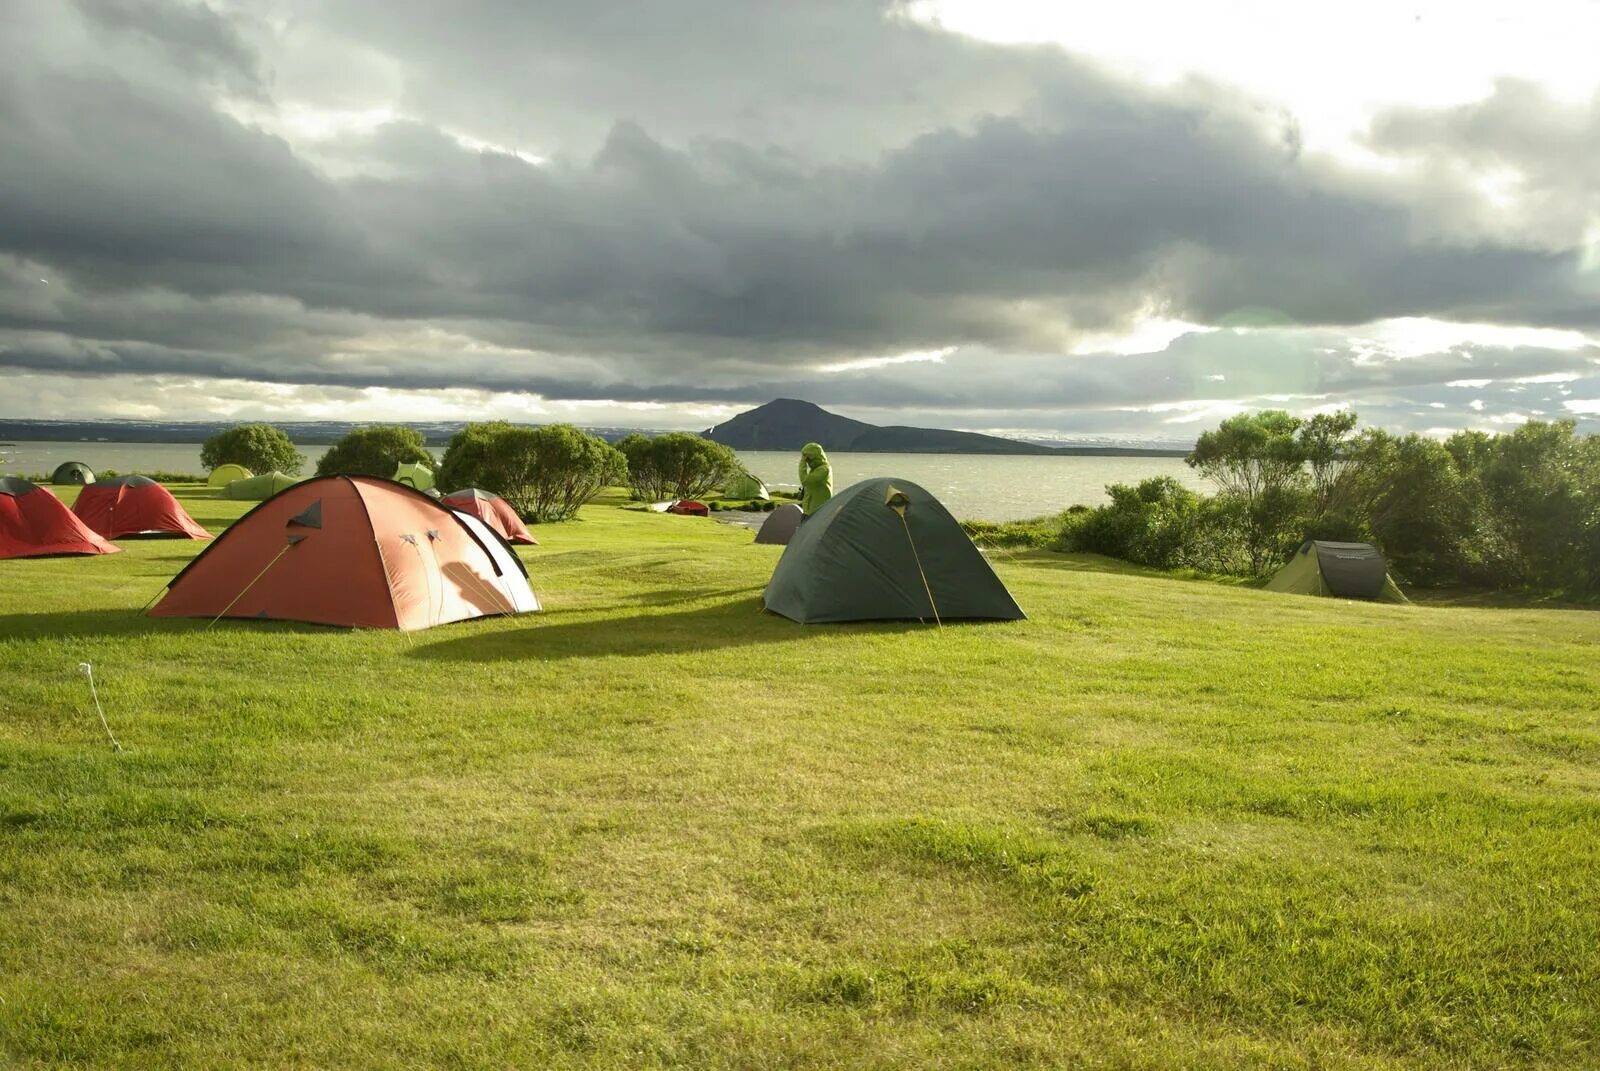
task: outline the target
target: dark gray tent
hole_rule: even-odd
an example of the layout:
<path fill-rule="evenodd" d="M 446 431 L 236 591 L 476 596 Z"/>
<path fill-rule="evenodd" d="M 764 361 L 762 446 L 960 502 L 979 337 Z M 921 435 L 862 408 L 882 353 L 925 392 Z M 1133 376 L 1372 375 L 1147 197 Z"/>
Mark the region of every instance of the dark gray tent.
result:
<path fill-rule="evenodd" d="M 804 513 L 798 503 L 788 503 L 773 510 L 767 517 L 758 531 L 754 541 L 759 544 L 787 545 L 804 518 Z"/>
<path fill-rule="evenodd" d="M 857 483 L 834 496 L 799 526 L 779 561 L 763 598 L 767 609 L 802 623 L 903 619 L 1020 619 L 1025 616 L 986 560 L 940 502 L 916 484 L 900 479 L 877 478 Z"/>
<path fill-rule="evenodd" d="M 67 485 L 90 484 L 94 483 L 96 478 L 94 473 L 86 464 L 76 461 L 69 461 L 61 464 L 54 471 L 51 477 L 51 483 L 55 485 Z"/>
<path fill-rule="evenodd" d="M 1388 574 L 1385 560 L 1379 551 L 1370 544 L 1307 540 L 1291 560 L 1275 573 L 1265 588 L 1272 591 L 1356 599 L 1403 602 L 1408 601 Z"/>

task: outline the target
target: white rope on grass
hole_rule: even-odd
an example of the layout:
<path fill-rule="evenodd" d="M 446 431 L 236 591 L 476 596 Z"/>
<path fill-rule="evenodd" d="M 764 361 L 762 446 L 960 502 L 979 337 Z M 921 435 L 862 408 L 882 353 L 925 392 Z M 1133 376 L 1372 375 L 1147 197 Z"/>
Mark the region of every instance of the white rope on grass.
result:
<path fill-rule="evenodd" d="M 114 736 L 110 728 L 97 694 L 93 676 L 91 663 L 81 662 L 78 669 L 84 674 L 88 681 L 93 702 L 109 741 L 116 752 L 124 752 L 123 747 Z"/>

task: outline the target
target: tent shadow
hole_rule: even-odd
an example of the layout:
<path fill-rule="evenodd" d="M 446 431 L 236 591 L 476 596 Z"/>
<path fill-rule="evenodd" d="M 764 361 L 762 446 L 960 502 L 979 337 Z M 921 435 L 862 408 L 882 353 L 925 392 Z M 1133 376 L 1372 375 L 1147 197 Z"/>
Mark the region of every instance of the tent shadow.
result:
<path fill-rule="evenodd" d="M 492 663 L 538 659 L 545 661 L 608 656 L 632 657 L 699 652 L 721 648 L 815 641 L 820 634 L 889 633 L 923 629 L 920 623 L 898 621 L 818 626 L 800 625 L 778 615 L 764 612 L 757 598 L 744 598 L 670 613 L 641 614 L 629 617 L 561 621 L 562 614 L 543 614 L 521 627 L 457 637 L 412 647 L 406 657 L 432 661 Z"/>

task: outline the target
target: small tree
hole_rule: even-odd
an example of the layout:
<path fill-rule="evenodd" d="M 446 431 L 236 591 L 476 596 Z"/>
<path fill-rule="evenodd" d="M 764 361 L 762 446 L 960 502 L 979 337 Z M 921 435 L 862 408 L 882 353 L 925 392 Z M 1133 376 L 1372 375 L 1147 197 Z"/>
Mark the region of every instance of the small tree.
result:
<path fill-rule="evenodd" d="M 446 493 L 470 487 L 477 487 L 503 496 L 511 478 L 498 464 L 500 459 L 494 447 L 497 437 L 513 428 L 513 424 L 503 421 L 470 423 L 450 439 L 436 473 L 436 487 Z"/>
<path fill-rule="evenodd" d="M 451 439 L 439 471 L 439 482 L 452 490 L 474 485 L 500 494 L 525 521 L 549 522 L 569 519 L 604 487 L 626 480 L 628 467 L 623 455 L 609 444 L 570 425 L 551 425 L 535 428 L 501 422 L 471 424 Z"/>
<path fill-rule="evenodd" d="M 426 449 L 424 436 L 413 429 L 397 425 L 370 425 L 352 430 L 331 447 L 318 461 L 316 475 L 346 474 L 391 477 L 400 463 L 421 463 L 432 467 L 436 461 Z"/>
<path fill-rule="evenodd" d="M 1358 417 L 1354 410 L 1342 410 L 1337 412 L 1315 414 L 1299 426 L 1295 437 L 1298 451 L 1309 470 L 1312 498 L 1312 520 L 1318 520 L 1336 509 L 1337 494 L 1341 478 L 1358 457 L 1351 449 Z"/>
<path fill-rule="evenodd" d="M 655 469 L 651 448 L 652 438 L 636 431 L 628 435 L 614 444 L 616 449 L 624 455 L 628 468 L 628 480 L 634 498 L 646 501 L 658 501 L 668 496 L 663 493 L 660 476 Z"/>
<path fill-rule="evenodd" d="M 1203 433 L 1186 462 L 1222 488 L 1222 497 L 1237 500 L 1244 544 L 1252 573 L 1258 575 L 1275 562 L 1286 546 L 1299 543 L 1300 535 L 1294 531 L 1305 513 L 1307 480 L 1305 448 L 1297 437 L 1303 422 L 1283 411 L 1271 410 L 1229 417 L 1217 429 Z"/>
<path fill-rule="evenodd" d="M 304 455 L 297 451 L 286 433 L 272 425 L 257 423 L 236 426 L 211 436 L 201 446 L 201 463 L 209 470 L 224 464 L 238 464 L 258 475 L 278 471 L 291 475 L 298 474 L 305 461 Z"/>
<path fill-rule="evenodd" d="M 722 487 L 742 471 L 737 455 L 730 447 L 690 433 L 670 433 L 651 438 L 635 433 L 618 442 L 617 447 L 627 459 L 629 478 L 635 497 L 650 501 L 668 498 L 691 499 L 701 498 Z"/>

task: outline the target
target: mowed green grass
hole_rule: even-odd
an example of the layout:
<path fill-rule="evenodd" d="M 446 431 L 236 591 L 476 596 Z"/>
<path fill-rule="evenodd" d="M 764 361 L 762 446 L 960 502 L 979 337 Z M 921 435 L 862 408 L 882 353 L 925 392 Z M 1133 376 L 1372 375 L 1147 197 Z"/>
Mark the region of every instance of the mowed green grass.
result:
<path fill-rule="evenodd" d="M 995 556 L 1029 621 L 1009 624 L 804 627 L 759 612 L 758 595 L 779 553 L 724 525 L 600 505 L 522 551 L 547 612 L 404 635 L 268 623 L 153 620 L 136 614 L 198 545 L 133 541 L 108 558 L 0 562 L 0 1063 L 138 1066 L 609 1067 L 1590 1067 L 1600 1061 L 1600 613 L 1363 605 L 1143 575 L 1086 557 Z M 183 501 L 213 531 L 244 511 L 195 487 Z M 123 754 L 112 754 L 90 703 L 78 662 L 90 661 Z"/>

